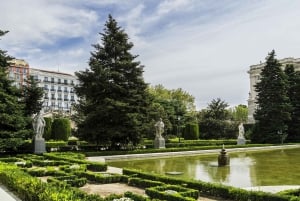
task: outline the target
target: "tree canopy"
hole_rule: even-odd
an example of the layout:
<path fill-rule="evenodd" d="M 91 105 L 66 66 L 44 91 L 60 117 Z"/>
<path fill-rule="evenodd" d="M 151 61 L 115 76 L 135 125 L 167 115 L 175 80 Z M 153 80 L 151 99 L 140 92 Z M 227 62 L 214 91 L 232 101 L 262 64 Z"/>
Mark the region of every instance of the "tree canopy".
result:
<path fill-rule="evenodd" d="M 116 148 L 120 145 L 131 143 L 136 144 L 139 142 L 142 136 L 143 124 L 147 118 L 147 112 L 150 104 L 147 90 L 147 85 L 144 81 L 143 76 L 143 67 L 139 61 L 134 61 L 138 56 L 130 53 L 134 43 L 129 42 L 129 37 L 110 14 L 102 34 L 101 32 L 101 44 L 93 44 L 94 50 L 91 54 L 89 62 L 90 69 L 83 70 L 75 73 L 79 80 L 80 84 L 75 89 L 80 101 L 75 107 L 78 113 L 75 120 L 77 121 L 79 137 L 84 137 L 86 140 L 100 144 L 108 144 Z"/>

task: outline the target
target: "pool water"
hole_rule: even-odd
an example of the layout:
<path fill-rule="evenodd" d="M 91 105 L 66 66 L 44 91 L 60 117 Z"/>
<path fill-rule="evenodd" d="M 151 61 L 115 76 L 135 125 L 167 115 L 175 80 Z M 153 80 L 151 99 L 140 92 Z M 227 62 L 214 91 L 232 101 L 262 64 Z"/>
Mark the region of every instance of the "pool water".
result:
<path fill-rule="evenodd" d="M 211 155 L 184 156 L 180 157 L 158 158 L 131 160 L 114 161 L 108 162 L 108 165 L 123 168 L 131 168 L 138 169 L 143 171 L 161 174 L 165 174 L 169 172 L 182 172 L 182 174 L 173 175 L 173 177 L 186 178 L 210 182 L 221 183 L 227 185 L 238 187 L 285 185 L 300 185 L 300 148 L 292 148 L 288 149 L 280 149 L 265 151 L 250 151 L 230 153 L 230 150 L 226 150 L 230 157 L 230 166 L 218 167 L 217 160 L 218 155 L 213 154 Z"/>

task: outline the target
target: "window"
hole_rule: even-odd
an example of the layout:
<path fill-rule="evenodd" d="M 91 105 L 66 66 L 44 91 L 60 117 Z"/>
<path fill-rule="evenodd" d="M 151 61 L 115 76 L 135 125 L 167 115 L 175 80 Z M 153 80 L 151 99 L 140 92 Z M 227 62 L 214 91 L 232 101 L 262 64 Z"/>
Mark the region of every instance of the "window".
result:
<path fill-rule="evenodd" d="M 68 101 L 68 95 L 64 95 L 64 101 Z"/>
<path fill-rule="evenodd" d="M 58 91 L 61 92 L 61 86 L 58 86 Z"/>
<path fill-rule="evenodd" d="M 64 80 L 64 84 L 68 84 L 68 80 Z"/>
<path fill-rule="evenodd" d="M 53 100 L 51 103 L 52 108 L 53 107 L 55 107 L 55 102 Z"/>
<path fill-rule="evenodd" d="M 44 77 L 44 81 L 47 82 L 48 82 L 48 77 Z"/>
<path fill-rule="evenodd" d="M 58 83 L 60 84 L 61 83 L 61 79 L 58 79 Z"/>
<path fill-rule="evenodd" d="M 48 90 L 48 85 L 44 85 L 44 90 Z"/>
<path fill-rule="evenodd" d="M 51 83 L 54 83 L 54 78 L 51 78 Z"/>
<path fill-rule="evenodd" d="M 75 101 L 74 98 L 74 96 L 71 96 L 71 101 Z"/>
<path fill-rule="evenodd" d="M 51 99 L 55 99 L 55 94 L 51 94 Z"/>

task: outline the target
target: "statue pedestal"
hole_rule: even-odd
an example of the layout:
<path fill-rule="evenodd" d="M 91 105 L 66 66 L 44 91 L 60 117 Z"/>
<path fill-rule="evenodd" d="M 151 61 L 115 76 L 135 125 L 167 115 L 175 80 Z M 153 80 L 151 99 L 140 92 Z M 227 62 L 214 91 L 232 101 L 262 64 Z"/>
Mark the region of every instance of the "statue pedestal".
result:
<path fill-rule="evenodd" d="M 34 153 L 37 154 L 45 153 L 46 151 L 45 139 L 43 138 L 35 138 L 34 147 Z"/>
<path fill-rule="evenodd" d="M 157 149 L 164 148 L 165 148 L 165 139 L 162 137 L 156 137 L 154 141 L 154 148 L 159 148 Z"/>
<path fill-rule="evenodd" d="M 244 138 L 238 138 L 237 141 L 237 145 L 245 145 L 246 143 L 246 139 Z"/>

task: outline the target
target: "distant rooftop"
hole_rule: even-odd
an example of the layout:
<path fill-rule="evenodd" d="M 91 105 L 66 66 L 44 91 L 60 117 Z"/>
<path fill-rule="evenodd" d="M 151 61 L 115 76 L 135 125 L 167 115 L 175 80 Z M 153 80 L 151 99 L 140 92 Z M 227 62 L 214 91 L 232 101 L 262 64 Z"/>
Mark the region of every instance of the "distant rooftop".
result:
<path fill-rule="evenodd" d="M 28 67 L 29 65 L 25 60 L 21 59 L 13 59 L 9 61 L 8 62 L 8 63 L 13 64 L 17 66 L 23 66 Z"/>
<path fill-rule="evenodd" d="M 29 69 L 36 70 L 42 72 L 49 73 L 53 73 L 57 74 L 71 76 L 75 76 L 71 74 L 70 74 L 57 71 L 53 71 L 45 70 L 35 68 L 31 68 Z"/>

